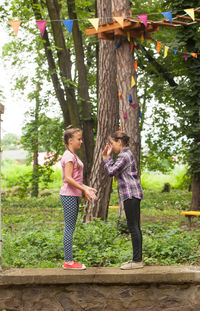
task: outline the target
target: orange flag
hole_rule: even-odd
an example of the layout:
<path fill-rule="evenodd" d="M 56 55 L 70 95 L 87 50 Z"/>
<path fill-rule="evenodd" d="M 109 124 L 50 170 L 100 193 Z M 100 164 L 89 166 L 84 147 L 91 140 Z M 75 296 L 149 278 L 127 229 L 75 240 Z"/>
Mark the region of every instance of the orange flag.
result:
<path fill-rule="evenodd" d="M 132 53 L 133 53 L 134 48 L 134 44 L 132 40 L 130 43 L 131 54 Z"/>
<path fill-rule="evenodd" d="M 159 53 L 162 45 L 161 42 L 158 41 L 157 44 L 157 53 Z"/>
<path fill-rule="evenodd" d="M 21 21 L 19 20 L 10 20 L 9 22 L 12 27 L 15 34 L 17 37 L 19 27 L 21 23 Z"/>
<path fill-rule="evenodd" d="M 197 53 L 191 53 L 191 55 L 195 58 L 197 58 Z"/>
<path fill-rule="evenodd" d="M 134 70 L 137 71 L 138 66 L 137 61 L 138 60 L 135 60 L 134 65 Z"/>

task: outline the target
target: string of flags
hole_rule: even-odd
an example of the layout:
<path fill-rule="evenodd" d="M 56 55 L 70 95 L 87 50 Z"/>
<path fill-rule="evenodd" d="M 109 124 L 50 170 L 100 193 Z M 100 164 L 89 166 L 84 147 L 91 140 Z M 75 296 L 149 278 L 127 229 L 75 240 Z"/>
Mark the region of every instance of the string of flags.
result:
<path fill-rule="evenodd" d="M 17 36 L 18 32 L 21 22 L 20 20 L 10 20 L 10 25 L 11 25 L 16 36 Z M 36 23 L 43 37 L 45 29 L 46 28 L 47 20 L 39 20 L 41 21 L 36 21 Z M 74 20 L 61 20 L 67 29 L 69 33 L 70 34 L 71 34 Z M 148 14 L 139 14 L 141 15 L 136 15 L 139 19 L 147 28 L 148 24 Z M 96 30 L 97 31 L 98 31 L 99 23 L 100 18 L 90 18 L 88 20 Z M 188 9 L 184 9 L 184 10 L 188 16 L 189 15 L 194 22 L 195 20 L 195 10 L 194 8 L 190 8 Z M 160 13 L 172 23 L 173 19 L 171 10 L 167 12 L 162 12 Z M 113 17 L 113 19 L 117 21 L 121 26 L 123 29 L 125 16 L 120 16 L 118 17 Z"/>

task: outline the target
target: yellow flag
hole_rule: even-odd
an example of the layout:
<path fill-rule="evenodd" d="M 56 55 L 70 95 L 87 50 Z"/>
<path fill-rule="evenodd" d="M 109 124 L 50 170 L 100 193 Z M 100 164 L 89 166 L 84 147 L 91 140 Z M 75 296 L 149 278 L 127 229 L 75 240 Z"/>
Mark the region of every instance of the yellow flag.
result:
<path fill-rule="evenodd" d="M 93 26 L 96 30 L 97 31 L 98 31 L 99 19 L 100 18 L 91 18 L 93 19 L 88 19 Z"/>
<path fill-rule="evenodd" d="M 130 32 L 127 32 L 127 38 L 130 43 Z"/>
<path fill-rule="evenodd" d="M 165 46 L 164 50 L 164 54 L 163 58 L 166 58 L 168 53 L 169 47 L 167 46 Z"/>
<path fill-rule="evenodd" d="M 118 17 L 113 17 L 121 26 L 123 29 L 124 25 L 124 17 L 122 16 Z"/>
<path fill-rule="evenodd" d="M 12 27 L 15 34 L 17 37 L 19 27 L 21 22 L 20 20 L 10 20 L 9 22 Z"/>
<path fill-rule="evenodd" d="M 185 9 L 184 11 L 191 17 L 193 21 L 195 20 L 194 9 L 195 8 L 190 8 L 192 9 Z"/>
<path fill-rule="evenodd" d="M 142 32 L 140 40 L 142 44 L 143 42 L 144 44 L 144 36 Z"/>
<path fill-rule="evenodd" d="M 135 85 L 136 84 L 133 76 L 132 75 L 131 82 L 131 87 L 132 89 Z"/>

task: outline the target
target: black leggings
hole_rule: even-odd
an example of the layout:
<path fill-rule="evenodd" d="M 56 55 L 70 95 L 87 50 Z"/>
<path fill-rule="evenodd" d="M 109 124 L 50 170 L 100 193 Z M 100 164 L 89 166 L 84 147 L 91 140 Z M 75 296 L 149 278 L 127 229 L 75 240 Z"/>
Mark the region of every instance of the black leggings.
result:
<path fill-rule="evenodd" d="M 142 261 L 142 233 L 140 227 L 140 199 L 135 198 L 133 197 L 132 199 L 128 199 L 124 201 L 124 208 L 126 216 L 128 228 L 131 234 L 132 243 L 133 249 L 133 260 L 134 262 L 138 262 Z"/>

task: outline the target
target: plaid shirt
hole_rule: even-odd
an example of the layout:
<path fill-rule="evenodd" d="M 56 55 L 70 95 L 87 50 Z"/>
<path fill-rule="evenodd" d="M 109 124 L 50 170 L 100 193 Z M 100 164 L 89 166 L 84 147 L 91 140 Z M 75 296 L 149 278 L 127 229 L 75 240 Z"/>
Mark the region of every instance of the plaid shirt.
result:
<path fill-rule="evenodd" d="M 120 201 L 124 201 L 133 197 L 140 199 L 143 199 L 143 194 L 140 182 L 137 178 L 137 171 L 136 169 L 134 157 L 132 153 L 129 148 L 125 148 L 119 153 L 117 158 L 115 162 L 112 158 L 110 158 L 103 160 L 104 164 L 104 168 L 105 168 L 109 176 L 116 176 L 118 184 L 118 189 L 119 197 Z"/>

